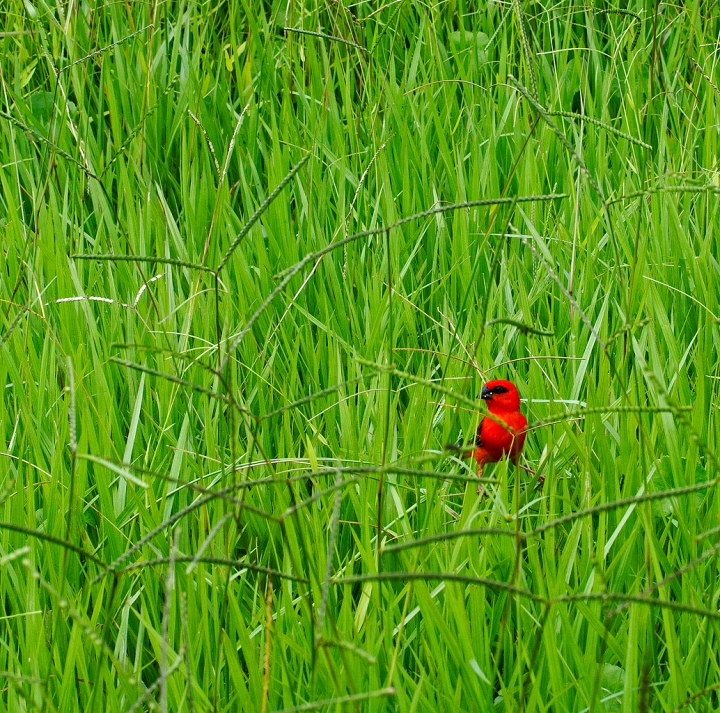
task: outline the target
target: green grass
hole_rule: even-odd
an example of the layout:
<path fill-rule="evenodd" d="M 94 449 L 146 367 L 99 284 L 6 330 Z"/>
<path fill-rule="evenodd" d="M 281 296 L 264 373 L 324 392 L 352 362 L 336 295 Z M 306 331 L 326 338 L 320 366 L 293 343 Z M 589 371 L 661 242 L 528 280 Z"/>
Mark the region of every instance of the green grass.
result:
<path fill-rule="evenodd" d="M 0 311 L 0 710 L 12 711 L 529 711 L 712 711 L 720 705 L 718 392 L 720 339 L 720 7 L 715 3 L 605 5 L 516 3 L 248 3 L 243 1 L 116 3 L 5 0 L 0 25 Z M 504 462 L 487 468 L 489 496 L 478 498 L 472 465 L 443 451 L 444 444 L 470 438 L 481 415 L 474 394 L 491 377 L 510 378 L 519 386 L 531 426 L 522 461 L 546 481 Z"/>

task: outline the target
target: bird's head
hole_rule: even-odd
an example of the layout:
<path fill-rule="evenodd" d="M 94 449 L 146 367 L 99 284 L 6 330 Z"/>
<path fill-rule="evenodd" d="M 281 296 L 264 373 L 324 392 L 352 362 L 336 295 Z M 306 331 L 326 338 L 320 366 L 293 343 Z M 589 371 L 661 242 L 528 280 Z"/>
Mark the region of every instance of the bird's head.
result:
<path fill-rule="evenodd" d="M 483 387 L 479 397 L 487 402 L 488 409 L 493 412 L 510 411 L 515 411 L 519 409 L 520 405 L 520 398 L 519 393 L 514 384 L 506 380 L 494 380 L 486 383 Z"/>

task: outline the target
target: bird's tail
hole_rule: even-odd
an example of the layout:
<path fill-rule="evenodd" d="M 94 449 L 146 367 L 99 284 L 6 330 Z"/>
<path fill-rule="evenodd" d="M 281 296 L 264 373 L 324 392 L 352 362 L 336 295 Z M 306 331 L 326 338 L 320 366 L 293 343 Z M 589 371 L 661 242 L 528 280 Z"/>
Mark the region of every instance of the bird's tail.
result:
<path fill-rule="evenodd" d="M 470 458 L 473 454 L 473 447 L 469 446 L 466 444 L 445 444 L 444 448 L 447 451 L 449 451 L 456 455 L 459 453 L 459 457 L 464 458 Z"/>

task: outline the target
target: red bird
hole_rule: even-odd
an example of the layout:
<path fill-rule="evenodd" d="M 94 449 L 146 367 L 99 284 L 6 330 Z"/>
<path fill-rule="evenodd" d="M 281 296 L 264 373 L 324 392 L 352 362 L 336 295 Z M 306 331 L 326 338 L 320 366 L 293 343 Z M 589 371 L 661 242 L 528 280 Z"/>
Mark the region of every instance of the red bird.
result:
<path fill-rule="evenodd" d="M 482 477 L 484 465 L 500 461 L 503 457 L 509 457 L 513 463 L 517 463 L 525 442 L 527 421 L 520 409 L 520 399 L 518 391 L 514 384 L 505 380 L 493 380 L 483 386 L 480 396 L 487 404 L 489 412 L 509 426 L 511 430 L 506 429 L 494 420 L 486 416 L 478 427 L 474 450 L 466 455 L 472 454 L 478 463 L 478 476 Z"/>

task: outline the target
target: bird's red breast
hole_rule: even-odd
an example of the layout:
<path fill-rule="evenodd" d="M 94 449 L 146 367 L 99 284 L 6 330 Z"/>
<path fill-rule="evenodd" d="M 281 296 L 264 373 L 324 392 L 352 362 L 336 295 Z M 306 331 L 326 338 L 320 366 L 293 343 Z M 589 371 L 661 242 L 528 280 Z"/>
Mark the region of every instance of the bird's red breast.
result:
<path fill-rule="evenodd" d="M 509 430 L 490 418 L 485 416 L 478 428 L 475 448 L 473 454 L 480 469 L 486 463 L 496 462 L 507 456 L 516 463 L 525 443 L 527 420 L 520 410 L 520 397 L 517 389 L 511 382 L 504 380 L 495 380 L 487 383 L 482 389 L 481 398 L 485 401 L 491 414 L 509 426 Z"/>

